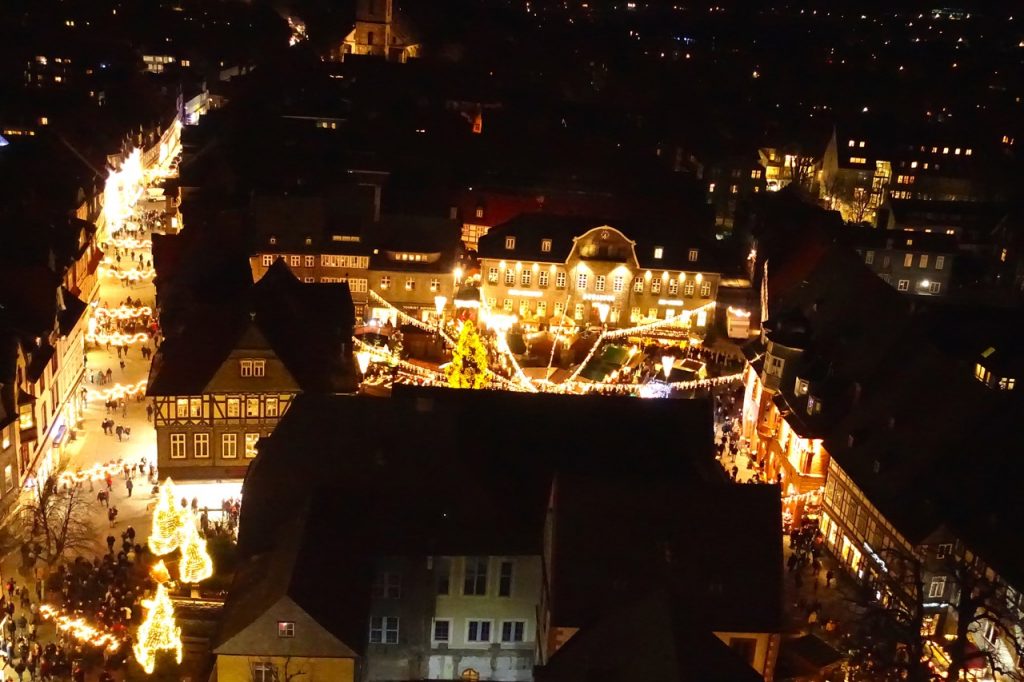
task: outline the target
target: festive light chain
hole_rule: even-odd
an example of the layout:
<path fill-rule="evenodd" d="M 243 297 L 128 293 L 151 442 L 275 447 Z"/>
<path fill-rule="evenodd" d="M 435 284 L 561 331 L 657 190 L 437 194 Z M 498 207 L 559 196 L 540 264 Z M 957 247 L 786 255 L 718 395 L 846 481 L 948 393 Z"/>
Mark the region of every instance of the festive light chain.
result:
<path fill-rule="evenodd" d="M 111 399 L 119 399 L 127 397 L 134 397 L 140 393 L 145 391 L 148 381 L 146 378 L 136 383 L 128 385 L 116 384 L 111 388 L 100 391 L 91 388 L 87 388 L 86 396 L 90 400 L 99 399 L 105 402 Z"/>
<path fill-rule="evenodd" d="M 105 344 L 109 344 L 122 347 L 142 343 L 148 343 L 151 335 L 141 332 L 133 334 L 126 334 L 119 332 L 110 333 L 98 332 L 92 332 L 85 335 L 85 340 L 91 343 Z"/>
<path fill-rule="evenodd" d="M 360 350 L 366 350 L 376 357 L 378 362 L 395 362 L 401 368 L 416 374 L 433 378 L 443 377 L 443 374 L 399 359 L 389 352 L 381 350 L 380 348 L 366 343 L 358 339 L 354 339 L 355 347 Z"/>
<path fill-rule="evenodd" d="M 374 291 L 370 290 L 369 293 L 371 298 L 376 302 L 380 303 L 397 314 L 398 317 L 412 325 L 429 332 L 434 333 L 438 333 L 448 345 L 454 346 L 455 342 L 445 331 L 438 326 L 425 323 L 399 309 L 387 301 Z"/>
<path fill-rule="evenodd" d="M 794 502 L 808 499 L 812 499 L 821 495 L 823 491 L 822 487 L 817 488 L 819 489 L 802 493 L 782 496 L 782 502 L 785 503 Z"/>
<path fill-rule="evenodd" d="M 110 653 L 116 652 L 123 642 L 110 632 L 103 631 L 95 627 L 80 617 L 65 614 L 48 604 L 40 604 L 38 613 L 45 619 L 53 621 L 57 630 L 66 633 L 79 642 L 105 648 Z"/>
<path fill-rule="evenodd" d="M 639 325 L 629 328 L 618 329 L 607 332 L 605 336 L 608 338 L 617 338 L 637 334 L 641 334 L 665 326 L 678 325 L 682 322 L 687 322 L 691 316 L 699 312 L 705 312 L 715 307 L 715 302 L 712 301 L 698 308 L 683 311 L 681 314 L 665 319 Z"/>
<path fill-rule="evenodd" d="M 155 556 L 161 556 L 171 553 L 181 545 L 189 532 L 190 525 L 194 528 L 194 522 L 189 509 L 178 506 L 173 480 L 168 477 L 159 487 L 159 498 L 153 513 L 152 522 L 152 529 L 148 542 L 148 546 Z"/>
<path fill-rule="evenodd" d="M 531 380 L 525 373 L 512 352 L 507 340 L 506 332 L 501 331 L 498 335 L 498 348 L 499 352 L 504 353 L 510 361 L 517 377 L 520 383 L 530 392 L 536 393 L 538 390 Z"/>
<path fill-rule="evenodd" d="M 139 628 L 136 637 L 137 641 L 133 648 L 135 658 L 147 674 L 152 674 L 155 668 L 157 651 L 174 651 L 177 663 L 181 663 L 183 655 L 183 647 L 181 637 L 181 628 L 176 624 L 173 605 L 163 583 L 158 583 L 154 598 L 150 600 L 142 600 L 142 605 L 147 611 L 146 618 Z"/>
<path fill-rule="evenodd" d="M 146 268 L 141 270 L 134 268 L 131 270 L 124 272 L 119 271 L 112 268 L 98 268 L 101 275 L 112 276 L 122 281 L 127 280 L 131 280 L 135 281 L 154 278 L 156 274 L 154 269 L 150 268 Z"/>
<path fill-rule="evenodd" d="M 207 541 L 201 537 L 195 527 L 194 519 L 190 519 L 191 522 L 186 524 L 185 539 L 181 546 L 181 560 L 179 566 L 181 582 L 185 584 L 195 584 L 213 576 L 213 562 L 207 551 Z"/>
<path fill-rule="evenodd" d="M 571 384 L 575 383 L 575 380 L 587 365 L 593 357 L 602 341 L 607 335 L 606 331 L 602 331 L 584 359 L 562 385 L 566 388 Z"/>
<path fill-rule="evenodd" d="M 107 475 L 113 476 L 124 472 L 124 461 L 120 459 L 115 462 L 104 464 L 95 464 L 87 469 L 74 471 L 63 471 L 58 478 L 59 484 L 75 484 L 84 482 L 90 480 L 95 481 L 104 480 Z"/>
<path fill-rule="evenodd" d="M 152 247 L 152 241 L 148 239 L 139 240 L 131 237 L 127 238 L 117 238 L 110 240 L 110 244 L 118 248 L 133 249 L 147 249 Z"/>
<path fill-rule="evenodd" d="M 96 318 L 110 318 L 120 320 L 124 320 L 136 318 L 144 316 L 151 316 L 153 311 L 151 307 L 146 306 L 138 307 L 126 305 L 111 309 L 100 307 L 95 308 L 93 313 Z"/>

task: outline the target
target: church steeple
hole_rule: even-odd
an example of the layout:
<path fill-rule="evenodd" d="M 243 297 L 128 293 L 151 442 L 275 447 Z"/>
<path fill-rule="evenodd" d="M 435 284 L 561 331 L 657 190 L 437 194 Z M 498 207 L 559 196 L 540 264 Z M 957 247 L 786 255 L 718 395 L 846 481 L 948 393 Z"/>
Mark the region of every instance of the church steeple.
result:
<path fill-rule="evenodd" d="M 411 56 L 417 56 L 419 46 L 412 42 L 395 17 L 393 0 L 356 0 L 356 21 L 354 29 L 345 40 L 341 52 L 342 60 L 346 54 L 379 56 L 392 61 L 404 62 Z"/>

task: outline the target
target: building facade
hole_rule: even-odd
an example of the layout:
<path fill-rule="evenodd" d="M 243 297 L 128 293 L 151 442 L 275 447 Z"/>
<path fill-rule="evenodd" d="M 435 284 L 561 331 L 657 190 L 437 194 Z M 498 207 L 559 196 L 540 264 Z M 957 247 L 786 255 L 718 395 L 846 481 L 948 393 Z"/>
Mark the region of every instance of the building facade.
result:
<path fill-rule="evenodd" d="M 480 240 L 479 259 L 481 292 L 484 305 L 494 313 L 516 317 L 525 327 L 537 329 L 568 319 L 578 326 L 626 327 L 660 319 L 679 318 L 681 326 L 703 335 L 712 317 L 720 279 L 701 247 L 682 244 L 677 238 L 646 237 L 635 241 L 617 228 L 576 218 L 526 214 L 496 227 Z"/>

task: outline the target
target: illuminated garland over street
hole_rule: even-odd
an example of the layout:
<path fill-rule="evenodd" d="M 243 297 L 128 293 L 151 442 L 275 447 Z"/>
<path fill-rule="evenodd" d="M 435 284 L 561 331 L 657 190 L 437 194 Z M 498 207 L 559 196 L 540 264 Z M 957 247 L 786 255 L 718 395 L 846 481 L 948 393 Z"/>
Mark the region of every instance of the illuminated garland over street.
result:
<path fill-rule="evenodd" d="M 606 331 L 602 331 L 584 359 L 575 369 L 562 385 L 564 388 L 568 388 L 568 385 L 574 383 L 576 379 L 590 361 L 596 352 L 602 341 L 607 335 Z"/>
<path fill-rule="evenodd" d="M 104 480 L 108 474 L 112 476 L 123 473 L 124 467 L 123 459 L 115 462 L 106 464 L 95 464 L 88 469 L 75 471 L 63 471 L 57 479 L 60 485 L 80 483 L 90 480 L 95 481 Z"/>
<path fill-rule="evenodd" d="M 156 274 L 154 269 L 150 268 L 145 268 L 141 270 L 137 268 L 122 272 L 111 267 L 98 267 L 98 273 L 102 276 L 116 277 L 120 281 L 128 280 L 137 281 L 145 279 L 150 279 L 154 278 Z"/>
<path fill-rule="evenodd" d="M 181 663 L 183 655 L 183 647 L 181 637 L 181 628 L 176 624 L 173 605 L 163 583 L 158 583 L 155 596 L 150 600 L 142 600 L 142 606 L 146 609 L 147 614 L 137 633 L 137 642 L 133 647 L 134 656 L 147 674 L 152 674 L 155 668 L 157 651 L 174 651 L 177 663 Z"/>
<path fill-rule="evenodd" d="M 93 389 L 87 387 L 86 397 L 90 400 L 99 399 L 105 402 L 112 399 L 119 399 L 129 397 L 134 397 L 141 393 L 145 392 L 148 381 L 147 379 L 143 379 L 135 384 L 126 385 L 116 384 L 112 387 L 101 391 Z"/>
<path fill-rule="evenodd" d="M 97 318 L 111 318 L 119 320 L 124 320 L 152 315 L 152 309 L 147 306 L 138 307 L 130 306 L 119 306 L 121 307 L 111 309 L 100 307 L 94 308 L 93 315 Z"/>
<path fill-rule="evenodd" d="M 118 239 L 112 239 L 109 243 L 118 248 L 133 249 L 147 249 L 152 247 L 152 241 L 148 239 L 139 240 L 134 238 L 120 238 Z"/>
<path fill-rule="evenodd" d="M 702 312 L 706 312 L 715 307 L 716 303 L 711 301 L 698 308 L 685 310 L 681 314 L 662 320 L 658 320 L 628 328 L 618 329 L 609 331 L 604 335 L 608 338 L 619 338 L 625 336 L 640 334 L 666 326 L 674 325 L 678 326 L 682 323 L 686 323 L 692 315 Z"/>
<path fill-rule="evenodd" d="M 435 325 L 425 323 L 406 313 L 387 301 L 374 291 L 370 290 L 368 293 L 373 300 L 383 305 L 396 313 L 399 318 L 408 323 L 419 328 L 432 333 L 438 333 L 448 345 L 452 346 L 456 343 L 444 330 Z"/>
<path fill-rule="evenodd" d="M 113 653 L 120 647 L 123 642 L 110 632 L 99 630 L 80 617 L 63 613 L 50 605 L 45 603 L 39 605 L 39 614 L 45 619 L 53 621 L 57 630 L 68 635 L 77 641 L 81 643 L 105 648 L 108 652 Z"/>
<path fill-rule="evenodd" d="M 148 343 L 150 339 L 149 334 L 140 332 L 133 334 L 126 334 L 119 332 L 110 333 L 98 332 L 92 332 L 86 334 L 85 338 L 87 342 L 103 344 L 109 343 L 114 346 L 127 346 L 142 343 Z"/>

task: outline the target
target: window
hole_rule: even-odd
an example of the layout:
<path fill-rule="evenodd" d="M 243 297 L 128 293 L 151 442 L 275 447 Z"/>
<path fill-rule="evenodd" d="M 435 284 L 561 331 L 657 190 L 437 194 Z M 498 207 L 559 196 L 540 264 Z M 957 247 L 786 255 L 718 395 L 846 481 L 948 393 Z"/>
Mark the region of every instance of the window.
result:
<path fill-rule="evenodd" d="M 584 316 L 585 310 L 585 306 L 581 303 L 576 303 L 574 311 L 574 319 L 578 320 L 582 320 Z"/>
<path fill-rule="evenodd" d="M 552 250 L 552 239 L 542 239 L 541 244 L 541 251 L 546 253 Z"/>
<path fill-rule="evenodd" d="M 521 286 L 525 287 L 529 287 L 532 282 L 532 273 L 530 269 L 523 269 L 521 273 L 520 278 Z"/>
<path fill-rule="evenodd" d="M 201 419 L 203 416 L 203 398 L 189 398 L 189 417 L 195 419 Z"/>
<path fill-rule="evenodd" d="M 507 298 L 503 300 L 503 310 L 507 313 L 511 313 L 513 310 L 513 299 Z"/>
<path fill-rule="evenodd" d="M 867 162 L 866 158 L 862 157 L 850 157 L 850 163 L 853 164 L 863 164 Z"/>
<path fill-rule="evenodd" d="M 388 276 L 383 276 L 380 278 L 379 287 L 380 289 L 385 290 L 389 288 L 391 284 L 391 278 Z"/>
<path fill-rule="evenodd" d="M 630 316 L 630 322 L 635 323 L 639 322 L 641 318 L 641 309 L 639 306 L 631 307 Z"/>
<path fill-rule="evenodd" d="M 650 307 L 648 311 L 648 318 L 651 319 L 657 319 L 658 317 L 658 309 L 654 307 Z"/>
<path fill-rule="evenodd" d="M 510 597 L 512 590 L 514 565 L 512 561 L 502 561 L 500 567 L 498 594 L 501 597 Z"/>
<path fill-rule="evenodd" d="M 730 193 L 733 194 L 737 194 L 739 190 L 738 185 L 734 184 L 733 183 L 730 187 Z"/>
<path fill-rule="evenodd" d="M 475 210 L 474 214 L 476 218 L 483 218 L 484 216 L 484 207 L 482 206 L 477 206 Z"/>
<path fill-rule="evenodd" d="M 624 277 L 620 275 L 613 276 L 613 292 L 617 293 L 621 293 L 624 288 Z"/>
<path fill-rule="evenodd" d="M 928 598 L 940 598 L 944 596 L 946 589 L 946 576 L 941 576 L 932 578 L 928 590 Z"/>
<path fill-rule="evenodd" d="M 186 456 L 185 439 L 185 433 L 172 433 L 170 436 L 170 457 L 173 459 L 182 459 Z"/>
<path fill-rule="evenodd" d="M 998 388 L 1001 390 L 1013 390 L 1015 387 L 1015 378 L 1011 377 L 1001 377 L 998 382 Z"/>
<path fill-rule="evenodd" d="M 464 587 L 463 594 L 476 596 L 485 595 L 487 590 L 487 577 L 488 561 L 487 557 L 467 557 L 465 560 L 465 568 Z"/>
<path fill-rule="evenodd" d="M 405 291 L 415 291 L 415 278 L 411 277 L 407 277 L 405 283 Z"/>
<path fill-rule="evenodd" d="M 273 663 L 265 662 L 254 662 L 252 665 L 252 682 L 276 682 L 278 678 L 276 668 Z"/>
<path fill-rule="evenodd" d="M 576 286 L 578 290 L 586 290 L 588 282 L 588 277 L 587 273 L 579 273 L 577 276 L 577 284 Z"/>
<path fill-rule="evenodd" d="M 491 642 L 491 621 L 487 620 L 469 620 L 467 623 L 467 633 L 466 642 L 487 643 Z"/>
<path fill-rule="evenodd" d="M 221 457 L 233 459 L 237 457 L 237 434 L 233 433 L 222 433 Z"/>
<path fill-rule="evenodd" d="M 929 293 L 934 294 L 939 294 L 941 289 L 941 282 L 930 281 L 928 287 Z"/>
<path fill-rule="evenodd" d="M 279 637 L 284 637 L 289 638 L 294 637 L 295 631 L 295 623 L 290 621 L 279 621 L 277 624 Z"/>
<path fill-rule="evenodd" d="M 491 284 L 497 284 L 498 280 L 498 268 L 494 267 L 490 267 L 488 271 L 488 282 Z"/>
<path fill-rule="evenodd" d="M 515 247 L 516 239 L 513 235 L 505 238 L 505 248 L 508 250 L 513 250 Z"/>
<path fill-rule="evenodd" d="M 549 286 L 549 282 L 550 274 L 547 270 L 543 270 L 538 273 L 538 286 L 542 288 L 546 288 Z"/>
<path fill-rule="evenodd" d="M 690 249 L 688 253 L 688 260 L 691 262 L 696 262 L 698 259 L 699 253 L 698 249 Z"/>
<path fill-rule="evenodd" d="M 401 597 L 401 574 L 394 572 L 383 572 L 378 575 L 373 587 L 373 596 L 376 598 L 393 599 L 397 599 Z"/>
<path fill-rule="evenodd" d="M 246 407 L 245 414 L 247 418 L 259 418 L 260 414 L 260 401 L 259 397 L 247 397 L 245 400 Z"/>
<path fill-rule="evenodd" d="M 942 270 L 944 267 L 944 256 L 937 256 L 935 260 L 935 270 Z"/>
<path fill-rule="evenodd" d="M 257 444 L 260 437 L 259 433 L 245 433 L 245 457 L 249 459 L 256 457 L 257 453 Z"/>
<path fill-rule="evenodd" d="M 643 293 L 644 289 L 644 281 L 643 277 L 638 276 L 634 277 L 633 284 L 633 291 L 636 293 Z"/>
<path fill-rule="evenodd" d="M 269 254 L 262 255 L 262 260 L 263 266 L 268 267 L 272 266 L 274 261 L 274 256 Z"/>
<path fill-rule="evenodd" d="M 598 275 L 595 279 L 595 292 L 604 292 L 606 284 L 606 276 L 602 275 Z"/>
<path fill-rule="evenodd" d="M 563 271 L 556 272 L 556 281 L 555 286 L 559 289 L 565 289 L 566 285 L 567 274 Z"/>
<path fill-rule="evenodd" d="M 913 261 L 913 254 L 907 253 L 904 258 L 904 267 L 912 267 Z"/>
<path fill-rule="evenodd" d="M 265 417 L 279 417 L 279 399 L 276 397 L 266 397 L 264 405 Z"/>
<path fill-rule="evenodd" d="M 554 317 L 559 318 L 564 314 L 564 304 L 560 302 L 556 302 L 554 305 Z"/>
<path fill-rule="evenodd" d="M 524 641 L 525 629 L 525 621 L 517 620 L 515 621 L 503 621 L 501 625 L 501 642 L 506 643 L 520 642 Z"/>
<path fill-rule="evenodd" d="M 227 398 L 227 416 L 230 418 L 236 418 L 240 416 L 240 398 Z"/>
<path fill-rule="evenodd" d="M 953 547 L 951 543 L 945 543 L 937 545 L 936 558 L 941 559 L 945 558 L 951 555 Z"/>
<path fill-rule="evenodd" d="M 751 173 L 751 179 L 760 179 L 761 175 L 761 171 L 759 170 L 752 170 Z"/>
<path fill-rule="evenodd" d="M 436 586 L 438 595 L 448 595 L 450 590 L 451 560 L 445 557 L 438 557 L 434 559 Z"/>
<path fill-rule="evenodd" d="M 530 299 L 521 299 L 519 305 L 519 315 L 522 319 L 530 315 Z"/>
<path fill-rule="evenodd" d="M 451 625 L 452 621 L 449 619 L 435 619 L 433 625 L 432 638 L 432 642 L 437 643 L 447 643 L 450 641 Z"/>
<path fill-rule="evenodd" d="M 305 267 L 310 268 L 315 266 L 315 256 L 309 255 L 304 257 L 304 263 Z"/>
<path fill-rule="evenodd" d="M 865 254 L 865 264 L 872 265 L 874 261 L 874 257 L 875 253 L 871 250 L 868 250 Z"/>
<path fill-rule="evenodd" d="M 898 283 L 897 287 L 898 291 L 908 291 L 909 285 L 909 280 L 901 279 Z"/>
<path fill-rule="evenodd" d="M 660 278 L 654 278 L 651 282 L 650 294 L 660 294 L 662 287 L 662 281 Z"/>
<path fill-rule="evenodd" d="M 299 267 L 301 260 L 300 256 L 296 255 L 293 255 L 289 257 L 291 267 Z"/>
<path fill-rule="evenodd" d="M 542 319 L 546 316 L 546 302 L 542 300 L 538 300 L 536 307 L 536 314 L 537 318 Z"/>
<path fill-rule="evenodd" d="M 659 246 L 655 246 L 653 254 L 654 259 L 663 259 L 663 247 Z"/>
<path fill-rule="evenodd" d="M 369 640 L 372 643 L 385 644 L 397 644 L 399 640 L 399 617 L 384 617 L 378 616 L 370 618 L 370 635 Z"/>
<path fill-rule="evenodd" d="M 253 376 L 253 360 L 240 360 L 240 375 L 243 377 L 249 377 Z"/>
<path fill-rule="evenodd" d="M 921 254 L 919 257 L 919 268 L 927 268 L 929 258 L 927 254 Z"/>
<path fill-rule="evenodd" d="M 209 447 L 210 433 L 196 433 L 194 436 L 194 457 L 199 458 L 209 458 Z"/>
<path fill-rule="evenodd" d="M 513 286 L 515 282 L 515 273 L 513 269 L 509 268 L 510 269 L 506 269 L 505 274 L 504 281 L 506 286 Z"/>
<path fill-rule="evenodd" d="M 440 278 L 431 278 L 429 283 L 430 291 L 437 293 L 440 289 Z"/>
<path fill-rule="evenodd" d="M 684 283 L 683 294 L 687 297 L 691 297 L 694 295 L 695 285 L 694 281 L 688 281 Z"/>
<path fill-rule="evenodd" d="M 674 279 L 670 279 L 668 287 L 668 295 L 674 297 L 678 295 L 679 287 L 678 280 Z"/>
<path fill-rule="evenodd" d="M 802 396 L 807 394 L 809 389 L 809 383 L 803 379 L 797 378 L 795 386 L 795 394 L 798 396 Z"/>
<path fill-rule="evenodd" d="M 701 284 L 700 293 L 701 298 L 709 298 L 711 291 L 711 282 L 706 281 Z"/>

